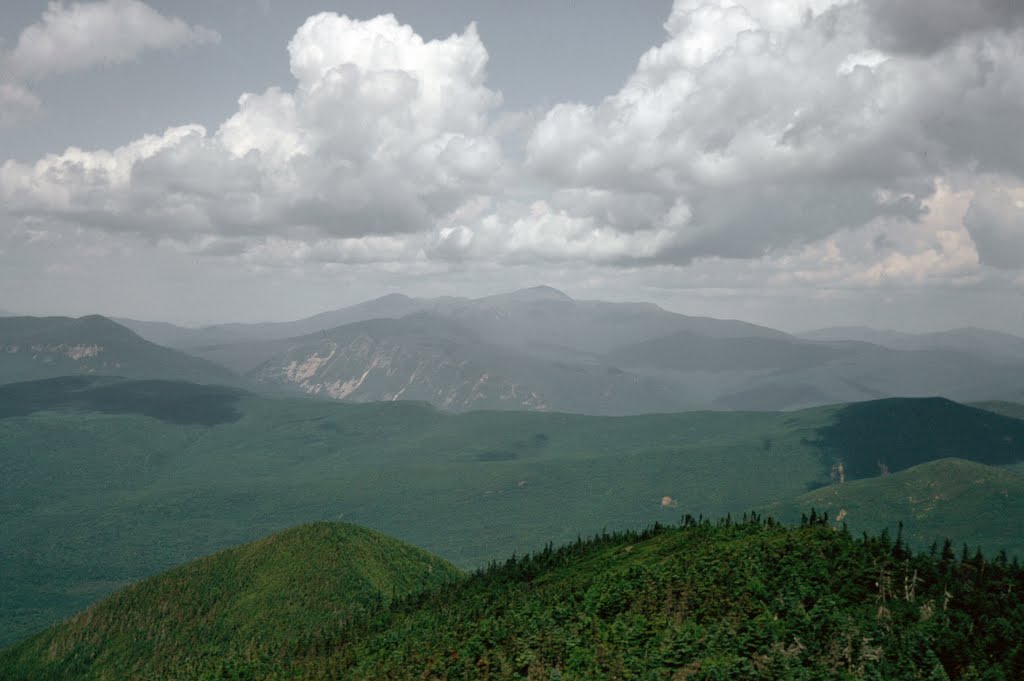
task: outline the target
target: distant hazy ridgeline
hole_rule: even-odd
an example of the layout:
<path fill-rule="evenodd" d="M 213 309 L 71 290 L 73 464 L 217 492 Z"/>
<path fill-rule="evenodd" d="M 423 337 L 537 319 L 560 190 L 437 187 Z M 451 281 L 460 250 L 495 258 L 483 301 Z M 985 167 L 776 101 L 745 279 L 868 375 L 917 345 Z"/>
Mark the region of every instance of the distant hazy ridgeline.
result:
<path fill-rule="evenodd" d="M 494 409 L 540 410 L 612 415 L 702 409 L 777 410 L 897 396 L 942 396 L 963 401 L 1024 399 L 1024 339 L 976 328 L 915 336 L 851 328 L 813 332 L 802 337 L 743 322 L 673 314 L 652 304 L 579 301 L 547 286 L 482 298 L 411 298 L 397 294 L 294 322 L 266 324 L 228 324 L 196 329 L 128 320 L 121 321 L 149 339 L 219 363 L 249 377 L 261 387 L 354 401 L 420 399 L 447 410 Z"/>
<path fill-rule="evenodd" d="M 102 316 L 94 315 L 79 318 L 59 317 L 0 317 L 0 384 L 68 375 L 113 375 L 131 378 L 152 378 L 232 385 L 242 382 L 238 376 L 218 364 L 157 345 L 140 337 L 128 329 Z"/>

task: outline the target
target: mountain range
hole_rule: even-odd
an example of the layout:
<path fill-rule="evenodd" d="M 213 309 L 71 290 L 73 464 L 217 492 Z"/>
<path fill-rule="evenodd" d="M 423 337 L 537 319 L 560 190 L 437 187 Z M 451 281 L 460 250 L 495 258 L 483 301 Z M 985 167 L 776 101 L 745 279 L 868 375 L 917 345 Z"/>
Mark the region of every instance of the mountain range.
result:
<path fill-rule="evenodd" d="M 0 381 L 16 381 L 78 373 L 219 383 L 273 393 L 290 393 L 352 401 L 424 400 L 444 410 L 503 409 L 618 415 L 705 409 L 748 410 L 792 409 L 889 397 L 941 395 L 961 401 L 1024 401 L 1024 338 L 974 328 L 919 335 L 874 332 L 856 327 L 823 330 L 798 336 L 744 322 L 680 315 L 649 304 L 577 301 L 548 286 L 483 298 L 410 298 L 396 294 L 295 322 L 264 324 L 231 324 L 192 329 L 161 323 L 110 320 L 96 315 L 78 319 L 18 317 L 0 318 Z"/>
<path fill-rule="evenodd" d="M 745 322 L 679 315 L 650 304 L 578 301 L 550 287 L 542 286 L 484 298 L 411 298 L 396 294 L 295 322 L 222 325 L 193 329 L 129 320 L 119 320 L 144 337 L 228 367 L 264 390 L 283 390 L 352 401 L 422 399 L 453 412 L 484 408 L 544 410 L 613 415 L 698 409 L 775 410 L 896 396 L 941 395 L 964 401 L 1024 400 L 1024 339 L 974 328 L 912 337 L 853 329 L 833 329 L 797 336 Z"/>

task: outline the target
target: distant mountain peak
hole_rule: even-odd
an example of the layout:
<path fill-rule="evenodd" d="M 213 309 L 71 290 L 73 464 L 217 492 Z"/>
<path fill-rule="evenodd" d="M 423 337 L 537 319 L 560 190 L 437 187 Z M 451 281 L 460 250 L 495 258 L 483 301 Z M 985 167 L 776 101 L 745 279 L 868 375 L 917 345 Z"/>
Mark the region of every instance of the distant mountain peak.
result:
<path fill-rule="evenodd" d="M 527 301 L 554 300 L 572 302 L 573 300 L 569 295 L 553 287 L 545 285 L 541 285 L 522 289 L 504 295 L 492 296 L 494 298 L 501 297 Z"/>
<path fill-rule="evenodd" d="M 401 293 L 393 292 L 394 293 L 389 293 L 367 302 L 368 303 L 393 302 L 400 302 L 411 301 L 414 299 L 409 296 Z"/>

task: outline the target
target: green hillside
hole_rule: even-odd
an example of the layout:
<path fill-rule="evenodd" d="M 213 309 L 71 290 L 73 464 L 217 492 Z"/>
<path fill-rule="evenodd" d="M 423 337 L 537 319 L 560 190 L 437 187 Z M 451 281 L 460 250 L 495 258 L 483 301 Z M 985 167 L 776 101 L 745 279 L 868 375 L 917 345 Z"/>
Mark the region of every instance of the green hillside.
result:
<path fill-rule="evenodd" d="M 29 661 L 45 649 L 43 678 L 108 677 L 113 669 L 117 678 L 152 677 L 153 670 L 160 670 L 160 677 L 194 678 L 202 670 L 193 664 L 196 659 L 271 659 L 289 656 L 297 645 L 313 646 L 318 638 L 339 636 L 350 622 L 365 620 L 366 612 L 388 601 L 459 578 L 461 573 L 448 563 L 421 550 L 362 527 L 338 523 L 320 523 L 303 526 L 187 564 L 123 590 L 83 612 L 13 655 Z M 12 658 L 6 658 L 0 677 L 13 680 L 18 674 L 11 671 Z"/>
<path fill-rule="evenodd" d="M 993 465 L 1007 465 L 1024 460 L 1024 422 L 1014 418 L 964 405 L 941 398 L 923 399 L 885 399 L 847 405 L 836 411 L 834 422 L 820 430 L 816 442 L 827 463 L 842 462 L 847 480 L 871 477 L 899 471 L 924 462 L 950 457 L 967 459 Z"/>
<path fill-rule="evenodd" d="M 990 556 L 1003 549 L 1013 555 L 1024 558 L 1024 477 L 1002 469 L 959 459 L 943 459 L 922 464 L 888 476 L 830 485 L 769 508 L 769 512 L 783 520 L 794 521 L 811 508 L 826 512 L 835 521 L 847 522 L 853 532 L 876 532 L 888 527 L 895 537 L 901 522 L 905 540 L 917 549 L 924 549 L 949 537 L 968 543 L 972 549 L 979 546 Z"/>
<path fill-rule="evenodd" d="M 1024 672 L 1024 570 L 1002 558 L 913 555 L 886 536 L 856 540 L 819 522 L 792 529 L 758 519 L 713 524 L 686 518 L 682 527 L 610 534 L 496 564 L 484 571 L 458 580 L 444 563 L 384 537 L 348 526 L 319 524 L 197 561 L 124 590 L 66 622 L 0 653 L 0 677 L 14 681 L 109 679 L 629 679 L 1019 679 Z M 428 590 L 387 603 L 387 586 L 398 582 L 400 596 L 428 586 Z"/>
<path fill-rule="evenodd" d="M 684 512 L 726 514 L 790 499 L 829 482 L 833 451 L 821 448 L 822 432 L 846 418 L 842 406 L 783 413 L 702 412 L 628 417 L 591 417 L 553 413 L 483 412 L 450 415 L 416 402 L 352 404 L 302 399 L 272 399 L 234 390 L 182 383 L 73 377 L 0 387 L 0 628 L 0 645 L 30 635 L 128 583 L 206 554 L 311 520 L 343 520 L 369 526 L 429 550 L 463 568 L 597 532 L 665 522 Z M 925 400 L 920 410 L 885 425 L 892 441 L 909 443 L 925 434 L 934 408 L 971 430 L 975 421 L 987 424 L 995 443 L 1011 437 L 1017 448 L 999 452 L 1024 462 L 1024 422 L 957 405 Z M 967 526 L 964 535 L 949 533 L 957 545 L 994 530 Z M 986 457 L 982 449 L 965 455 Z"/>
<path fill-rule="evenodd" d="M 58 376 L 103 374 L 135 378 L 151 378 L 234 385 L 242 383 L 240 377 L 220 365 L 151 343 L 143 339 L 128 329 L 102 316 L 92 315 L 79 318 L 57 317 L 0 317 L 0 383 L 22 382 Z"/>

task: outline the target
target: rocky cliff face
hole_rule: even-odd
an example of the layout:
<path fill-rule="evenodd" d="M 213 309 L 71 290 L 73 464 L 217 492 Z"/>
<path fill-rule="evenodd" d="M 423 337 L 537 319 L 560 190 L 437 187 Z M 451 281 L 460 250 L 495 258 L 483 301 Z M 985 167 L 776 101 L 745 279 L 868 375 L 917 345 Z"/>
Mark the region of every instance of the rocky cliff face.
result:
<path fill-rule="evenodd" d="M 61 359 L 79 360 L 98 358 L 104 350 L 103 346 L 95 344 L 42 344 L 36 343 L 22 344 L 14 343 L 7 345 L 0 345 L 0 351 L 10 355 L 21 353 L 31 356 L 34 361 L 51 362 Z"/>
<path fill-rule="evenodd" d="M 356 401 L 423 400 L 447 410 L 462 411 L 471 409 L 504 408 L 543 410 L 548 408 L 546 401 L 537 392 L 488 372 L 480 363 L 465 357 L 459 344 L 433 341 L 409 344 L 361 333 L 352 338 L 340 340 L 326 339 L 318 343 L 298 345 L 258 369 L 253 376 L 259 383 L 285 385 L 312 395 Z"/>
<path fill-rule="evenodd" d="M 158 378 L 234 385 L 239 378 L 218 365 L 146 341 L 127 329 L 106 318 L 94 315 L 75 319 L 63 317 L 14 317 L 0 318 L 0 383 L 23 381 L 67 375 L 102 374 L 136 378 Z"/>

